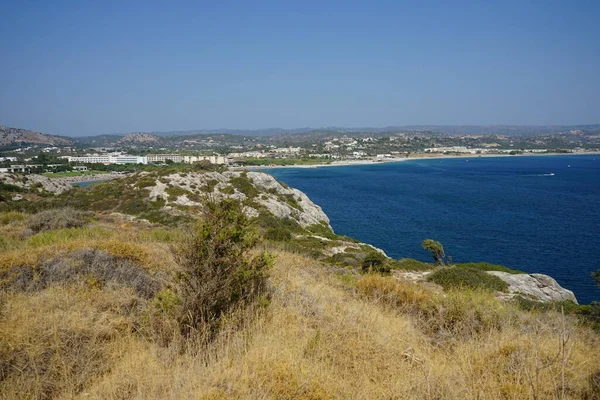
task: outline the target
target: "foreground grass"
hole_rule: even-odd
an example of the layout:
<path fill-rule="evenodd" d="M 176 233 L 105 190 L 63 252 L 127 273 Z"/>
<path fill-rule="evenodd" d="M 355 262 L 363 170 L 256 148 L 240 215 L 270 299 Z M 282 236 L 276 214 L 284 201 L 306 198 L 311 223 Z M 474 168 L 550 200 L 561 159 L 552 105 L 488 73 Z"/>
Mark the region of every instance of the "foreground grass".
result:
<path fill-rule="evenodd" d="M 496 299 L 489 291 L 463 288 L 444 292 L 426 285 L 398 281 L 391 276 L 345 274 L 339 275 L 315 260 L 296 253 L 278 251 L 269 284 L 272 294 L 262 309 L 245 309 L 249 316 L 227 320 L 213 342 L 197 344 L 194 351 L 185 351 L 176 335 L 163 342 L 156 330 L 168 335 L 170 327 L 156 316 L 165 303 L 164 290 L 152 298 L 144 298 L 127 283 L 101 282 L 92 275 L 27 292 L 7 288 L 0 293 L 0 398 L 160 399 L 165 398 L 236 399 L 588 399 L 600 396 L 600 365 L 600 336 L 572 317 L 553 310 L 529 312 Z M 97 248 L 146 270 L 168 271 L 176 268 L 168 250 L 169 244 L 179 240 L 179 230 L 134 223 L 117 217 L 99 218 L 85 227 L 49 231 L 18 240 L 26 228 L 26 218 L 11 216 L 1 232 L 12 235 L 19 248 L 0 251 L 1 271 L 15 269 L 15 262 L 36 253 L 35 259 L 19 268 L 37 268 L 41 263 L 80 248 Z"/>

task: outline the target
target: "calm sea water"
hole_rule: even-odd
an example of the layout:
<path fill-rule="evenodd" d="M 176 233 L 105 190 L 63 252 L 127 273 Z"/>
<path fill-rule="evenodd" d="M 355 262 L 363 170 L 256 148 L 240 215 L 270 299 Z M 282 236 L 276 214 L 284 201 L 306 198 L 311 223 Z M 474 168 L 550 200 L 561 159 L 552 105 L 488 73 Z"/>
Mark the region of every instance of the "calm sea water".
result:
<path fill-rule="evenodd" d="M 430 262 L 430 254 L 420 247 L 421 240 L 430 238 L 440 241 L 454 262 L 485 261 L 504 265 L 532 273 L 536 272 L 551 275 L 563 286 L 574 291 L 581 304 L 600 300 L 600 288 L 596 288 L 590 273 L 600 268 L 600 155 L 558 156 L 415 160 L 391 164 L 297 169 L 272 169 L 267 171 L 278 179 L 304 192 L 326 212 L 336 233 L 348 235 L 381 248 L 394 258 L 409 257 Z"/>

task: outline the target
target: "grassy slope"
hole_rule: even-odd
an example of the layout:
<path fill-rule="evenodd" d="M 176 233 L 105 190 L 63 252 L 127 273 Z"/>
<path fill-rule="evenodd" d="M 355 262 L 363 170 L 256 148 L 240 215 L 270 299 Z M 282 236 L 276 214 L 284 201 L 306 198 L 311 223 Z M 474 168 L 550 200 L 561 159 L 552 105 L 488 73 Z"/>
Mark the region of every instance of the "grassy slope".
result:
<path fill-rule="evenodd" d="M 600 337 L 596 333 L 555 312 L 529 313 L 495 299 L 490 293 L 469 290 L 451 291 L 445 294 L 428 286 L 399 282 L 392 277 L 335 274 L 318 262 L 296 253 L 278 252 L 271 280 L 273 296 L 265 310 L 239 326 L 229 323 L 215 341 L 197 353 L 182 353 L 176 342 L 164 347 L 148 330 L 154 299 L 143 299 L 126 285 L 104 285 L 91 278 L 60 284 L 35 292 L 2 291 L 0 322 L 0 398 L 76 398 L 101 399 L 194 398 L 227 399 L 235 398 L 370 399 L 376 398 L 513 399 L 560 397 L 560 381 L 563 371 L 567 388 L 565 398 L 592 398 L 591 375 L 600 371 L 594 360 L 600 359 Z M 29 269 L 66 249 L 100 247 L 150 270 L 173 270 L 175 266 L 167 246 L 178 239 L 178 230 L 135 223 L 117 217 L 101 218 L 87 227 L 45 232 L 19 241 L 16 249 L 0 251 L 0 268 L 9 268 L 8 259 L 30 259 Z M 22 235 L 27 219 L 8 218 L 0 233 L 14 240 Z M 560 338 L 566 338 L 567 358 L 560 351 Z"/>

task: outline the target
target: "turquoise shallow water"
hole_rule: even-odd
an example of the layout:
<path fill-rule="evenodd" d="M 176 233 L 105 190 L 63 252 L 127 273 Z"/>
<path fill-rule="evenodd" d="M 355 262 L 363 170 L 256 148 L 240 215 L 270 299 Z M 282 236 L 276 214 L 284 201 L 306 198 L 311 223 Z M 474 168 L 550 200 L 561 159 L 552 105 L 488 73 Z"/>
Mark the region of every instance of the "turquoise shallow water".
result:
<path fill-rule="evenodd" d="M 302 190 L 327 213 L 336 232 L 354 237 L 383 249 L 392 257 L 409 257 L 427 261 L 431 256 L 419 246 L 423 239 L 432 238 L 443 243 L 447 255 L 452 256 L 454 262 L 483 261 L 500 264 L 530 272 L 538 272 L 553 276 L 561 285 L 574 291 L 580 303 L 600 301 L 600 288 L 594 286 L 590 273 L 600 268 L 600 155 L 554 156 L 414 160 L 397 163 L 341 167 L 284 169 L 271 169 L 266 171 L 291 186 Z"/>

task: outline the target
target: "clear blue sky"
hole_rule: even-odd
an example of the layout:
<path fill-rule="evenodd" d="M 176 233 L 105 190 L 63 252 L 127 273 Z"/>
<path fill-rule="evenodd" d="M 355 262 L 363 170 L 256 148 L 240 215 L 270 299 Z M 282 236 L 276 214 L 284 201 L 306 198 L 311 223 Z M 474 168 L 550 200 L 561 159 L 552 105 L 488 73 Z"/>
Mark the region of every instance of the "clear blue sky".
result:
<path fill-rule="evenodd" d="M 0 124 L 74 136 L 117 132 L 229 128 L 368 126 L 419 124 L 565 124 L 600 123 L 600 0 L 490 1 L 250 1 L 53 1 L 0 0 Z"/>

